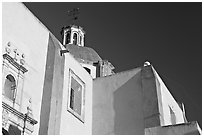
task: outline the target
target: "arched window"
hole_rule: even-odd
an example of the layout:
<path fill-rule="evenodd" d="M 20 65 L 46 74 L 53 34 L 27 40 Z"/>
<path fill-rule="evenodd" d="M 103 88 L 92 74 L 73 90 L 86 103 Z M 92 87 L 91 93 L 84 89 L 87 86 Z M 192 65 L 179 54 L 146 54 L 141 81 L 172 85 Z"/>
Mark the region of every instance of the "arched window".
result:
<path fill-rule="evenodd" d="M 10 136 L 11 135 L 21 135 L 21 130 L 18 130 L 20 129 L 16 126 L 12 125 L 10 125 L 8 131 Z"/>
<path fill-rule="evenodd" d="M 73 44 L 76 45 L 77 45 L 77 34 L 75 32 L 73 35 Z"/>
<path fill-rule="evenodd" d="M 67 32 L 66 39 L 66 40 L 65 44 L 69 44 L 70 42 L 70 32 Z"/>
<path fill-rule="evenodd" d="M 5 96 L 14 101 L 15 97 L 14 98 L 16 86 L 16 82 L 13 76 L 9 74 L 9 75 L 6 76 L 5 85 L 4 83 L 4 88 Z"/>

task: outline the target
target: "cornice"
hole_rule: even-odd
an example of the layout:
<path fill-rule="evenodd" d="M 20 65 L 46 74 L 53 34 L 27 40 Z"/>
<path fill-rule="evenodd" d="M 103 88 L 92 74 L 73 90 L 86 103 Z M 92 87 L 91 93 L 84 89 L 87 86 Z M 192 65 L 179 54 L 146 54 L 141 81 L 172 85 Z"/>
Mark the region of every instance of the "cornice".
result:
<path fill-rule="evenodd" d="M 28 71 L 25 67 L 16 62 L 11 56 L 6 53 L 4 55 L 3 53 L 3 58 L 9 61 L 9 63 L 10 63 L 19 70 L 23 72 L 24 73 Z"/>
<path fill-rule="evenodd" d="M 37 124 L 38 122 L 34 119 L 25 114 L 22 113 L 18 111 L 4 102 L 2 102 L 2 107 L 15 115 L 21 119 L 24 120 L 26 119 L 26 121 L 33 125 Z"/>

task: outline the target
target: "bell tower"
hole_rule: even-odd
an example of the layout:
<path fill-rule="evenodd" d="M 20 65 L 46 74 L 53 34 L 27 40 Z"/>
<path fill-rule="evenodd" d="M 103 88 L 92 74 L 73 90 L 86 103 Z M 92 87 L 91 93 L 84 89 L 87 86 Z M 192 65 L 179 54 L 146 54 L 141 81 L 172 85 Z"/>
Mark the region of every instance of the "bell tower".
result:
<path fill-rule="evenodd" d="M 66 44 L 71 44 L 79 46 L 82 46 L 83 48 L 84 44 L 84 38 L 85 32 L 82 27 L 74 25 L 71 25 L 63 27 L 61 32 L 62 38 L 62 43 L 66 48 Z"/>
<path fill-rule="evenodd" d="M 62 45 L 66 48 L 65 52 L 67 52 L 68 51 L 82 66 L 92 77 L 93 78 L 111 75 L 115 73 L 113 71 L 114 67 L 110 62 L 106 60 L 102 60 L 95 50 L 89 47 L 88 46 L 84 47 L 85 43 L 85 32 L 82 27 L 81 27 L 77 25 L 73 25 L 74 23 L 72 22 L 78 19 L 77 14 L 79 14 L 79 8 L 76 8 L 68 12 L 68 16 L 72 17 L 71 18 L 71 25 L 65 26 L 63 27 L 61 31 L 62 41 Z"/>

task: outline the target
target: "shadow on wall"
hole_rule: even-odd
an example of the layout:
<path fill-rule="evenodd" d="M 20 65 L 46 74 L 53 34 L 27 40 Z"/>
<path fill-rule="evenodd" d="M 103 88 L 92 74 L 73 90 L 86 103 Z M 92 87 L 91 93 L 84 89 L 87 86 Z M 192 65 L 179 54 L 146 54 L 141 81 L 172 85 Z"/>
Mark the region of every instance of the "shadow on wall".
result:
<path fill-rule="evenodd" d="M 134 134 L 144 134 L 144 124 L 143 109 L 142 94 L 141 77 L 141 73 L 138 73 L 127 82 L 114 92 L 114 102 L 113 102 L 115 114 L 114 123 L 114 130 L 115 134 L 121 135 Z"/>
<path fill-rule="evenodd" d="M 137 135 L 145 135 L 145 128 L 152 127 L 160 125 L 158 103 L 156 87 L 155 78 L 152 71 L 151 66 L 144 67 L 135 69 L 115 74 L 110 76 L 97 79 L 94 81 L 93 102 L 93 134 L 105 134 L 128 135 L 132 134 Z"/>

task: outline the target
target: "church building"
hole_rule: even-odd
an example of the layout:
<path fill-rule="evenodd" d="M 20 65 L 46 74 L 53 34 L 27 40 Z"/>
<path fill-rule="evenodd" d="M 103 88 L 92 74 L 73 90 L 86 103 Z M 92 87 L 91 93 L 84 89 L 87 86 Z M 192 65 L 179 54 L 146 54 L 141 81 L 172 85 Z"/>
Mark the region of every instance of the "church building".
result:
<path fill-rule="evenodd" d="M 133 69 L 117 73 L 114 72 L 114 66 L 108 61 L 103 59 L 91 48 L 85 42 L 86 33 L 83 27 L 75 25 L 70 25 L 63 27 L 61 31 L 62 39 L 59 41 L 31 12 L 23 3 L 8 3 L 2 3 L 2 102 L 2 135 L 11 135 L 158 135 L 174 135 L 201 134 L 200 127 L 196 121 L 191 122 L 186 119 L 184 103 L 177 103 L 155 69 L 149 62 L 145 62 L 144 65 Z"/>

